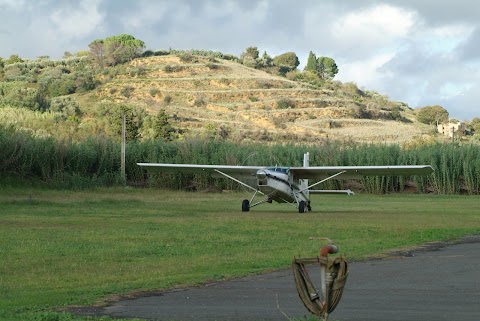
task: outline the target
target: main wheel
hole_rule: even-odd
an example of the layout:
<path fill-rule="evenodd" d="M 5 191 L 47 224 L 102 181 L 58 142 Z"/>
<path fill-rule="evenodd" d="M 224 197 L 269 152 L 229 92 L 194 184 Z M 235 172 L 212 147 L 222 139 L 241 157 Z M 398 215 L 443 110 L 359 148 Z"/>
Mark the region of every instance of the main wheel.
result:
<path fill-rule="evenodd" d="M 250 207 L 249 202 L 246 198 L 244 201 L 243 199 L 242 206 L 242 212 L 249 212 Z"/>
<path fill-rule="evenodd" d="M 307 208 L 306 206 L 306 202 L 302 200 L 302 201 L 299 202 L 299 208 L 298 206 L 299 213 L 305 213 Z"/>

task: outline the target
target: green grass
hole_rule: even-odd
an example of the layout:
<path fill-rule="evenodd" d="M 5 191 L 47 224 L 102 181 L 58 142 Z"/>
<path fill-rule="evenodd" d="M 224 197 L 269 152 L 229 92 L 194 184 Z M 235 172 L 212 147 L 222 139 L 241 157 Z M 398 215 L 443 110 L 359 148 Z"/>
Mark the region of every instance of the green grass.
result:
<path fill-rule="evenodd" d="M 288 267 L 294 256 L 308 257 L 317 255 L 320 245 L 319 241 L 311 241 L 308 237 L 330 237 L 351 261 L 384 254 L 389 250 L 410 247 L 432 241 L 459 239 L 466 234 L 480 234 L 480 216 L 477 209 L 479 196 L 397 195 L 322 196 L 313 198 L 313 213 L 299 214 L 292 206 L 277 204 L 260 206 L 245 214 L 240 211 L 241 200 L 249 196 L 242 193 L 187 193 L 148 189 L 101 189 L 85 191 L 67 191 L 36 189 L 0 188 L 0 320 L 86 320 L 68 314 L 54 313 L 70 305 L 87 305 L 100 304 L 116 297 L 141 291 L 185 286 Z"/>

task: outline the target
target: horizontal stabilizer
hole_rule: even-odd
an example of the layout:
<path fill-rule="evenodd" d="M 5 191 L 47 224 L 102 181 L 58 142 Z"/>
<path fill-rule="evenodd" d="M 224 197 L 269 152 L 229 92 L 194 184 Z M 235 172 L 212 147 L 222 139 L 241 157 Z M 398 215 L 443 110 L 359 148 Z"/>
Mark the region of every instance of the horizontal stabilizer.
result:
<path fill-rule="evenodd" d="M 349 189 L 345 190 L 309 190 L 309 193 L 312 194 L 340 194 L 355 195 L 355 193 Z"/>

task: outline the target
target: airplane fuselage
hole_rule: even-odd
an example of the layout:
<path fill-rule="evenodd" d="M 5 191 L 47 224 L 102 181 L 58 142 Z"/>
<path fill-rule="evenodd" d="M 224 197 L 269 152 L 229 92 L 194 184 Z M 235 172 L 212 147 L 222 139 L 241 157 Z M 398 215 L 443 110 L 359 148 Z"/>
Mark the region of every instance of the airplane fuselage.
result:
<path fill-rule="evenodd" d="M 309 202 L 309 197 L 308 190 L 306 190 L 299 192 L 304 186 L 303 180 L 298 180 L 295 182 L 294 178 L 289 173 L 287 167 L 271 167 L 273 168 L 268 168 L 257 171 L 257 188 L 263 193 L 268 196 L 269 200 L 275 201 L 279 203 L 289 203 L 302 201 Z"/>

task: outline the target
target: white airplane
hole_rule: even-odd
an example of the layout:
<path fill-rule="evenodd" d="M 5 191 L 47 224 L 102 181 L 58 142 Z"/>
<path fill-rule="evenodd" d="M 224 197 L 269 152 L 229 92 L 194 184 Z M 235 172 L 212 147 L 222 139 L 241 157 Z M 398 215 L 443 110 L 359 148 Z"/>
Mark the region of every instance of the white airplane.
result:
<path fill-rule="evenodd" d="M 381 166 L 333 166 L 309 167 L 309 153 L 305 153 L 304 158 L 304 167 L 281 167 L 212 165 L 178 164 L 146 163 L 136 163 L 150 172 L 173 172 L 208 173 L 214 177 L 224 177 L 232 180 L 254 192 L 251 200 L 245 199 L 242 203 L 242 211 L 247 212 L 253 207 L 265 203 L 271 203 L 275 201 L 279 203 L 287 203 L 296 207 L 300 213 L 311 211 L 310 194 L 317 193 L 344 194 L 353 195 L 352 190 L 310 190 L 314 187 L 331 179 L 357 179 L 363 176 L 379 176 L 426 175 L 433 172 L 433 168 L 429 165 Z M 257 194 L 264 195 L 263 199 L 255 201 Z M 319 180 L 312 184 L 308 184 L 309 179 Z"/>

